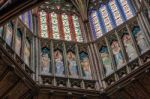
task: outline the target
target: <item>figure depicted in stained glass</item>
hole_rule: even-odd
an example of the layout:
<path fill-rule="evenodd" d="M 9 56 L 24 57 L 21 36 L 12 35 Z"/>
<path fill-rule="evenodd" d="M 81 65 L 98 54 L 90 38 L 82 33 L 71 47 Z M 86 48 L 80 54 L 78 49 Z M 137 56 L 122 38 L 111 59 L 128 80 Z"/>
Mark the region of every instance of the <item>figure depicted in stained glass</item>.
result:
<path fill-rule="evenodd" d="M 69 74 L 73 77 L 77 77 L 78 75 L 78 71 L 77 67 L 78 69 L 77 65 L 76 58 L 75 54 L 71 51 L 70 50 L 67 54 L 67 59 L 69 71 Z"/>
<path fill-rule="evenodd" d="M 137 57 L 137 55 L 132 42 L 131 39 L 130 35 L 128 34 L 124 34 L 122 38 L 126 51 L 128 55 L 129 59 L 130 60 L 135 59 L 133 58 Z"/>
<path fill-rule="evenodd" d="M 144 52 L 148 49 L 148 46 L 145 38 L 143 33 L 140 29 L 139 27 L 134 27 L 133 31 L 132 31 L 134 36 L 135 36 L 138 46 L 142 54 Z"/>
<path fill-rule="evenodd" d="M 119 47 L 118 41 L 113 41 L 111 45 L 112 51 L 115 59 L 116 65 L 117 63 L 117 68 L 121 68 L 119 67 L 123 66 L 124 62 L 123 56 L 121 52 L 120 45 Z"/>
<path fill-rule="evenodd" d="M 56 50 L 54 53 L 55 69 L 56 73 L 56 75 L 61 76 L 64 74 L 64 66 L 63 59 L 62 52 L 59 51 L 61 50 Z"/>
<path fill-rule="evenodd" d="M 13 28 L 11 23 L 8 23 L 7 26 L 6 32 L 6 36 L 5 40 L 8 45 L 11 46 L 12 38 L 12 36 Z"/>
<path fill-rule="evenodd" d="M 101 59 L 102 57 L 102 62 L 104 66 L 104 72 L 106 76 L 113 72 L 113 70 L 111 60 L 109 56 L 108 50 L 107 47 L 102 47 L 100 51 Z"/>
<path fill-rule="evenodd" d="M 20 57 L 21 47 L 22 39 L 22 35 L 20 30 L 17 30 L 16 38 L 15 43 L 15 51 Z"/>
<path fill-rule="evenodd" d="M 30 43 L 28 39 L 27 38 L 25 42 L 24 55 L 24 61 L 29 67 L 30 61 Z"/>
<path fill-rule="evenodd" d="M 50 69 L 50 50 L 48 48 L 44 47 L 43 49 L 42 47 L 41 58 L 41 73 L 44 74 L 49 74 L 50 72 L 49 73 Z"/>
<path fill-rule="evenodd" d="M 3 31 L 3 27 L 0 27 L 0 38 L 2 35 Z"/>
<path fill-rule="evenodd" d="M 90 66 L 90 62 L 87 54 L 83 52 L 81 54 L 80 52 L 80 57 L 82 70 L 83 72 L 83 77 L 86 79 L 92 79 L 91 71 Z"/>

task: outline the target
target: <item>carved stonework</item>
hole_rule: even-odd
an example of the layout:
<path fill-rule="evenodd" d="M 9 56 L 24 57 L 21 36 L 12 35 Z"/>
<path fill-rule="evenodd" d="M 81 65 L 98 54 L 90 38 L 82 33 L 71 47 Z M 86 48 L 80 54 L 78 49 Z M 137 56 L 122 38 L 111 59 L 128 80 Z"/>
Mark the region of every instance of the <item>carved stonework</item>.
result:
<path fill-rule="evenodd" d="M 85 81 L 84 79 L 85 88 L 89 90 L 95 90 L 96 85 L 96 81 L 92 80 L 93 81 L 87 80 Z"/>
<path fill-rule="evenodd" d="M 144 53 L 141 57 L 143 64 L 144 64 L 150 61 L 150 51 L 147 51 L 149 52 Z"/>
<path fill-rule="evenodd" d="M 70 83 L 72 88 L 81 88 L 81 80 L 77 79 L 70 79 Z"/>
<path fill-rule="evenodd" d="M 115 80 L 115 79 L 114 75 L 111 75 L 104 80 L 107 86 L 109 86 L 113 84 L 114 84 Z"/>
<path fill-rule="evenodd" d="M 127 74 L 126 68 L 123 68 L 119 70 L 117 74 L 118 74 L 119 78 L 125 77 Z"/>
<path fill-rule="evenodd" d="M 56 81 L 57 86 L 62 87 L 66 87 L 67 85 L 67 79 L 62 77 L 58 77 L 57 76 Z"/>
<path fill-rule="evenodd" d="M 130 63 L 129 62 L 129 66 L 131 70 L 132 71 L 138 68 L 139 66 L 139 60 L 137 59 L 135 60 Z"/>
<path fill-rule="evenodd" d="M 41 77 L 42 79 L 42 84 L 47 85 L 52 85 L 53 81 L 53 78 L 49 76 L 42 75 Z"/>

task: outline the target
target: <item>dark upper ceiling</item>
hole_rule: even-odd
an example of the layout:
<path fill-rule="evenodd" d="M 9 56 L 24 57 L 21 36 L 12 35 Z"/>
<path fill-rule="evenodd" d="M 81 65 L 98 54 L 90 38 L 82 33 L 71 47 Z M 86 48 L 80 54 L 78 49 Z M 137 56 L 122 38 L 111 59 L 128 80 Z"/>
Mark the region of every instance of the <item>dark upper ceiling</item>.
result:
<path fill-rule="evenodd" d="M 74 8 L 74 6 L 77 10 L 77 11 L 81 16 L 83 21 L 86 21 L 88 18 L 88 8 L 89 8 L 96 5 L 96 4 L 100 3 L 105 0 L 23 0 L 22 1 L 18 0 L 1 0 L 0 3 L 0 25 L 4 24 L 4 23 L 18 15 L 34 7 L 35 7 L 44 2 L 47 2 L 47 6 L 48 5 L 50 4 L 54 4 L 56 3 L 61 5 L 62 6 L 63 6 L 65 1 L 65 3 L 67 2 L 68 4 L 66 9 Z M 55 6 L 51 6 L 51 10 L 53 7 Z M 68 5 L 71 3 L 72 5 Z M 48 3 L 47 1 L 48 1 L 50 2 Z M 70 9 L 73 10 L 75 9 Z M 71 6 L 73 5 L 73 7 Z"/>

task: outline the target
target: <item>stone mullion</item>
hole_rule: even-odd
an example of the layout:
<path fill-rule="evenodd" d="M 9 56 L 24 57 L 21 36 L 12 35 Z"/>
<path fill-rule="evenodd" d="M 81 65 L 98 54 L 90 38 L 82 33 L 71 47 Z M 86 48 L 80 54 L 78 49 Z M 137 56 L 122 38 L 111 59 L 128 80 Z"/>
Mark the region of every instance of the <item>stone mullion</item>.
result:
<path fill-rule="evenodd" d="M 118 79 L 119 79 L 116 73 L 117 68 L 115 62 L 115 60 L 113 56 L 113 52 L 112 51 L 107 37 L 105 37 L 105 41 L 108 48 L 108 50 L 111 60 L 113 68 L 113 69 L 115 72 L 114 71 L 115 77 L 116 82 Z"/>
<path fill-rule="evenodd" d="M 41 48 L 40 45 L 41 44 L 39 39 L 37 38 L 35 38 L 35 44 L 36 48 L 35 51 L 36 63 L 35 64 L 36 68 L 35 66 L 36 72 L 36 81 L 39 83 L 41 83 L 41 80 L 39 76 L 40 76 L 40 52 L 41 54 L 40 49 Z"/>
<path fill-rule="evenodd" d="M 131 0 L 133 7 L 134 5 L 134 7 L 136 11 L 137 14 L 141 9 L 141 6 L 137 0 L 133 0 L 132 2 Z"/>
<path fill-rule="evenodd" d="M 56 77 L 55 72 L 55 67 L 54 54 L 54 41 L 52 39 L 51 44 L 51 54 L 52 58 L 51 56 L 52 60 L 52 73 L 54 77 L 53 81 L 54 79 L 53 84 L 55 87 L 56 85 L 56 80 L 55 75 Z"/>
<path fill-rule="evenodd" d="M 86 42 L 90 41 L 88 30 L 88 29 L 85 22 L 84 23 L 80 17 L 79 20 L 79 21 L 81 29 L 81 33 L 84 41 Z"/>
<path fill-rule="evenodd" d="M 145 0 L 141 1 L 142 2 L 135 0 L 134 1 L 134 3 L 135 1 L 138 6 L 139 10 L 138 13 L 139 11 L 138 15 L 140 19 L 141 18 L 142 19 L 144 24 L 145 24 L 147 30 L 150 31 L 150 26 L 149 28 L 150 24 L 150 23 L 149 23 L 147 18 L 146 17 L 143 12 L 143 9 L 145 6 L 149 11 L 150 8 L 147 4 Z M 149 34 L 150 36 L 150 33 Z M 143 6 L 144 6 L 144 7 L 143 7 Z"/>
<path fill-rule="evenodd" d="M 91 73 L 92 77 L 92 79 L 96 80 L 96 74 L 94 74 L 94 71 L 96 71 L 94 67 L 95 65 L 93 61 L 95 60 L 95 57 L 93 57 L 92 52 L 90 45 L 87 46 L 88 52 L 89 57 L 88 55 L 90 62 L 90 67 L 92 75 Z M 93 72 L 93 73 L 92 74 L 92 72 Z"/>
<path fill-rule="evenodd" d="M 51 47 L 52 46 L 51 50 L 53 51 L 51 51 L 52 57 L 52 64 L 53 68 L 52 71 L 55 76 L 55 66 L 54 53 L 54 42 L 52 40 L 51 45 L 52 43 Z"/>
<path fill-rule="evenodd" d="M 146 8 L 150 10 L 150 5 L 147 4 L 146 0 L 142 0 L 143 4 L 147 7 Z"/>
<path fill-rule="evenodd" d="M 15 25 L 13 22 L 14 28 L 13 26 L 13 30 L 12 34 L 13 32 L 12 37 L 12 48 L 15 52 L 15 46 L 16 40 L 16 36 L 18 25 L 18 19 L 15 19 Z"/>
<path fill-rule="evenodd" d="M 90 30 L 89 21 L 85 22 L 86 31 L 88 35 L 88 39 L 89 38 L 88 42 L 91 41 L 92 41 L 92 35 Z"/>
<path fill-rule="evenodd" d="M 83 77 L 82 72 L 81 64 L 80 60 L 79 55 L 78 45 L 76 43 L 75 46 L 76 58 L 78 66 L 79 72 L 79 78 L 82 78 Z"/>
<path fill-rule="evenodd" d="M 80 79 L 83 79 L 83 76 L 81 64 L 79 54 L 79 48 L 77 44 L 76 45 L 76 49 L 77 55 L 76 53 L 77 57 L 77 63 L 78 61 L 79 69 Z M 82 80 L 81 87 L 82 88 L 84 89 L 85 88 L 84 83 Z"/>
<path fill-rule="evenodd" d="M 135 8 L 137 10 L 138 13 L 137 13 L 138 18 L 140 18 L 140 20 L 139 21 L 141 21 L 142 24 L 144 29 L 145 28 L 145 31 L 148 30 L 147 32 L 150 31 L 150 27 L 149 28 L 150 24 L 147 19 L 144 15 L 142 11 L 143 11 L 143 8 L 140 8 L 145 5 L 142 5 L 144 1 L 143 2 L 139 2 L 140 1 L 134 0 L 134 1 L 136 4 L 133 3 L 134 4 Z M 148 35 L 146 37 L 148 37 L 148 39 L 150 39 Z M 146 7 L 148 6 L 146 5 Z M 150 35 L 150 32 L 149 35 Z M 147 9 L 149 9 L 147 8 Z M 142 21 L 141 20 L 142 20 Z M 140 25 L 140 24 L 139 24 Z M 145 27 L 146 27 L 146 28 Z"/>
<path fill-rule="evenodd" d="M 34 43 L 33 34 L 32 37 L 30 39 L 30 63 L 29 63 L 31 66 L 31 68 L 34 72 L 34 58 L 35 60 L 34 54 L 34 50 L 32 50 L 36 47 L 34 47 Z"/>
<path fill-rule="evenodd" d="M 35 36 L 33 36 L 31 40 L 32 41 L 31 44 L 31 49 L 30 47 L 31 51 L 31 57 L 30 55 L 31 60 L 31 63 L 33 72 L 35 72 L 35 74 L 33 74 L 33 79 L 36 80 L 36 69 L 35 71 L 36 67 L 35 69 L 36 65 L 35 62 L 36 64 L 35 59 L 36 58 L 35 55 L 36 51 L 35 50 L 36 47 L 35 42 Z"/>
<path fill-rule="evenodd" d="M 50 51 L 50 61 L 51 71 L 50 71 L 53 76 L 54 74 L 54 63 L 53 50 L 53 43 L 54 42 L 50 41 L 50 49 L 49 47 Z"/>
<path fill-rule="evenodd" d="M 96 44 L 93 44 L 95 51 L 95 53 L 93 53 L 97 56 L 97 60 L 98 62 L 96 63 L 100 63 L 98 65 L 99 67 L 101 79 L 104 79 L 105 75 L 104 74 L 104 70 L 103 72 L 104 65 L 103 65 L 101 56 L 98 50 L 98 46 L 97 48 Z"/>
<path fill-rule="evenodd" d="M 102 66 L 103 67 L 104 67 L 102 63 L 101 64 L 102 60 L 100 56 L 100 52 L 99 54 L 98 49 L 96 45 L 97 44 L 91 44 L 91 46 L 90 44 L 93 55 L 94 61 L 95 65 L 94 63 L 95 67 L 96 75 L 96 80 L 100 81 L 99 82 L 99 90 L 101 86 L 102 88 L 104 86 L 102 82 L 102 80 L 104 76 L 101 75 L 104 75 L 103 70 Z M 94 51 L 94 49 L 95 49 L 95 50 Z"/>
<path fill-rule="evenodd" d="M 148 37 L 149 40 L 150 38 L 150 23 L 149 23 L 147 18 L 146 17 L 143 13 L 142 11 L 139 15 L 139 19 L 140 19 L 142 20 L 138 20 L 142 23 L 143 23 L 143 27 L 146 32 L 146 33 Z M 150 39 L 149 42 L 150 44 Z"/>
<path fill-rule="evenodd" d="M 66 49 L 65 42 L 63 42 L 63 51 L 64 63 L 65 76 L 66 77 L 68 77 L 69 73 L 68 75 L 68 71 L 67 66 L 68 66 L 67 63 L 67 58 L 66 51 L 67 53 Z"/>
<path fill-rule="evenodd" d="M 23 60 L 24 60 L 24 56 L 26 55 L 24 55 L 25 49 L 25 43 L 26 39 L 27 29 L 24 27 L 23 26 L 22 37 L 21 50 L 21 55 L 20 55 L 22 59 Z M 30 67 L 30 63 L 29 66 Z M 25 62 L 25 64 L 26 64 L 26 63 Z M 32 68 L 30 68 L 30 69 L 31 69 Z"/>

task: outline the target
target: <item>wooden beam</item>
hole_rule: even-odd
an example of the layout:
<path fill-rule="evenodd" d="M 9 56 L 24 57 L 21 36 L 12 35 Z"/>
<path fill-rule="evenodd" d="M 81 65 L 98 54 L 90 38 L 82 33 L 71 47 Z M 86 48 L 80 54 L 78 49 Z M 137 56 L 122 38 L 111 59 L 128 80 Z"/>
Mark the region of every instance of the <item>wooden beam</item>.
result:
<path fill-rule="evenodd" d="M 10 87 L 0 98 L 4 99 L 3 98 L 3 97 L 7 97 L 7 96 L 11 91 L 12 90 L 16 87 L 19 82 L 20 84 L 20 79 Z"/>
<path fill-rule="evenodd" d="M 8 67 L 4 70 L 4 71 L 0 77 L 0 81 L 2 81 L 8 73 L 9 72 Z"/>
<path fill-rule="evenodd" d="M 130 99 L 136 99 L 124 88 L 123 87 L 123 91 L 128 97 L 129 95 Z"/>
<path fill-rule="evenodd" d="M 148 99 L 150 99 L 150 94 L 146 88 L 144 86 L 138 79 L 134 85 L 143 92 Z"/>

